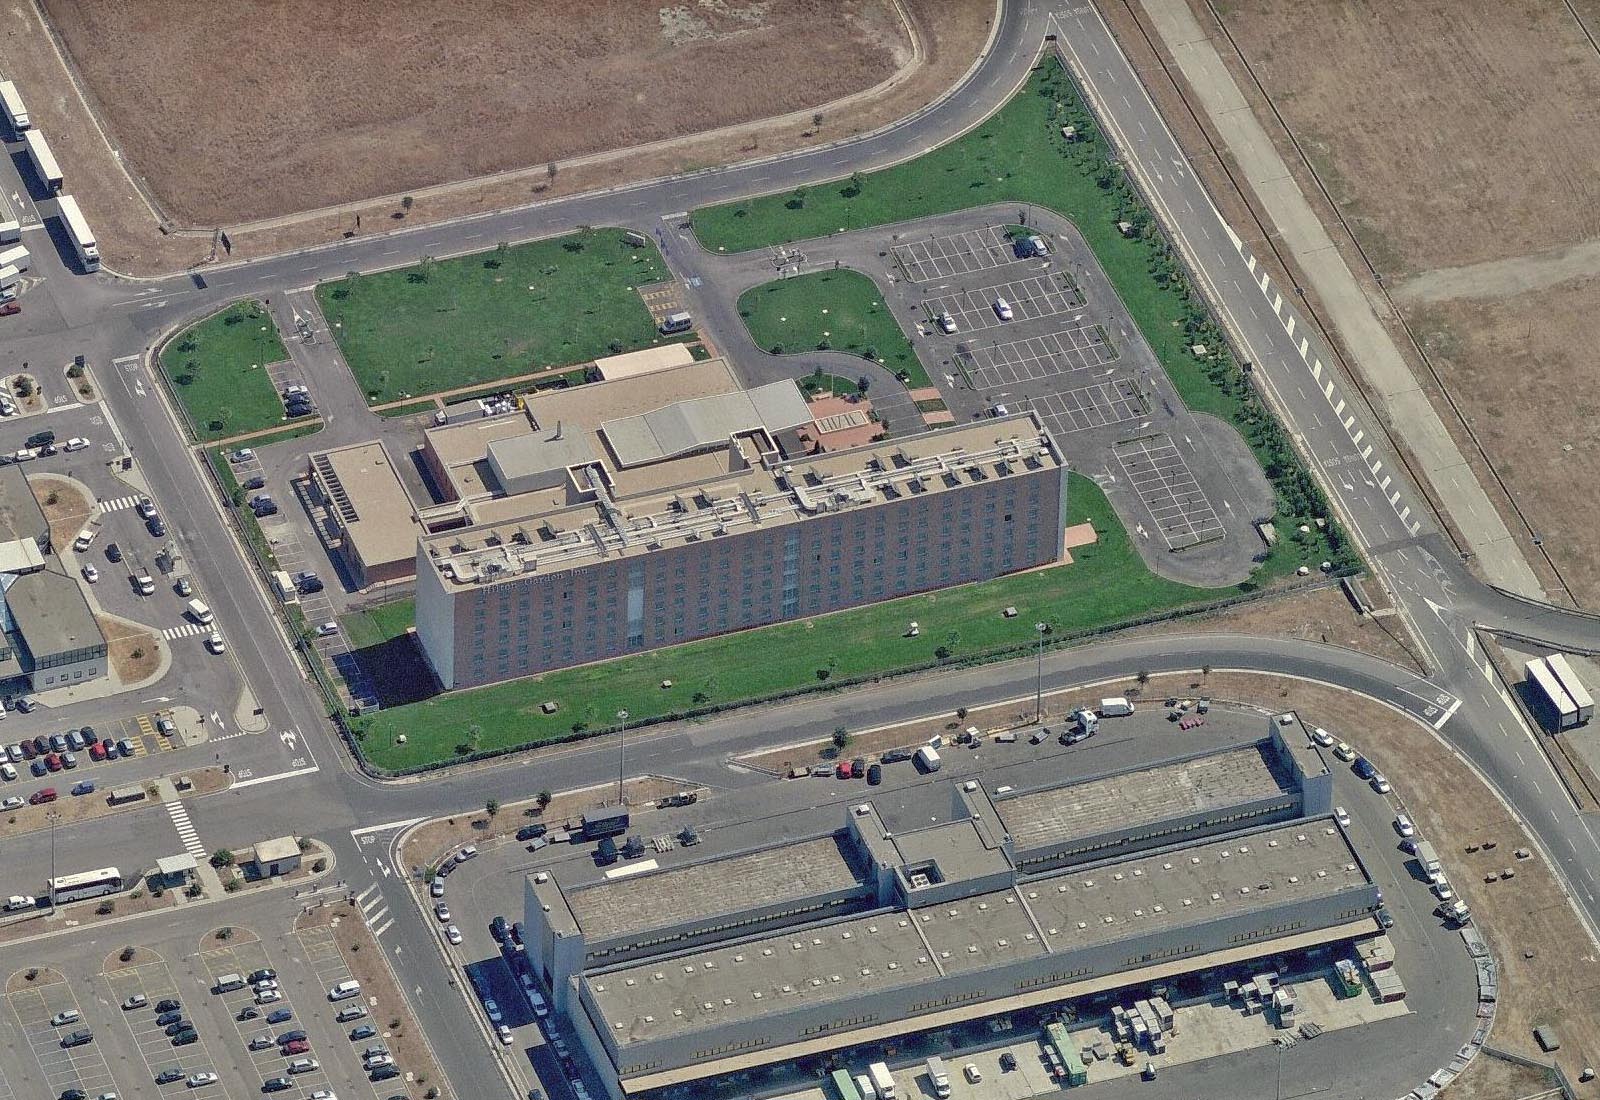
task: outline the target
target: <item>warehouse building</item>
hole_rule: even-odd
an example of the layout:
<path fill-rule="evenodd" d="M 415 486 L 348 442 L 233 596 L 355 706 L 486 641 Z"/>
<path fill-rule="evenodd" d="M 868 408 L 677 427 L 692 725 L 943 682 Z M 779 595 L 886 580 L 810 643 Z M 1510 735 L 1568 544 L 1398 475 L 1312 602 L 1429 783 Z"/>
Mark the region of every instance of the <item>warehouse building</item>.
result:
<path fill-rule="evenodd" d="M 1056 563 L 1062 555 L 1067 470 L 1052 438 L 1030 413 L 822 454 L 808 454 L 800 432 L 814 428 L 813 414 L 792 380 L 741 390 L 724 362 L 712 360 L 530 398 L 527 414 L 429 431 L 421 461 L 448 502 L 421 517 L 433 534 L 421 538 L 416 553 L 418 639 L 443 687 L 470 687 Z"/>
<path fill-rule="evenodd" d="M 381 442 L 375 441 L 310 454 L 309 458 L 308 495 L 313 507 L 320 509 L 319 524 L 331 557 L 340 562 L 357 588 L 365 589 L 374 585 L 410 578 L 415 570 L 416 542 L 421 530 L 408 492 Z"/>
<path fill-rule="evenodd" d="M 683 1085 L 968 1021 L 1370 934 L 1381 896 L 1359 857 L 1326 810 L 1332 781 L 1318 754 L 1276 726 L 1259 742 L 1132 771 L 992 797 L 975 782 L 949 782 L 915 790 L 917 827 L 895 830 L 871 801 L 850 807 L 841 827 L 774 846 L 588 884 L 565 885 L 547 871 L 528 876 L 525 888 L 525 940 L 530 960 L 614 1097 Z M 1111 784 L 1142 799 L 1120 838 L 1071 810 L 1077 797 L 1086 816 L 1102 807 Z M 1057 822 L 1020 839 L 1010 829 L 1033 805 L 1055 807 Z M 1202 777 L 1212 782 L 1207 795 L 1167 806 L 1156 797 Z M 1235 789 L 1213 784 L 1222 762 L 1258 773 Z M 1055 847 L 1038 874 L 1019 866 L 1019 853 L 1036 857 Z"/>

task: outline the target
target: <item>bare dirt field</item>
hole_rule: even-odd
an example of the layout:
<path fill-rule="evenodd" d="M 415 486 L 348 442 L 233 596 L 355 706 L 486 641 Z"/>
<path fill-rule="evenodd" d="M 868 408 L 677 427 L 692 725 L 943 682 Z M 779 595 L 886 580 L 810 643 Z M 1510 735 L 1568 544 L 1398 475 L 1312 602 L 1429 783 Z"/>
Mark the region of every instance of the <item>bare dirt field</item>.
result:
<path fill-rule="evenodd" d="M 1600 28 L 1600 0 L 1553 6 L 1533 0 L 1466 0 L 1450 5 L 1384 4 L 1369 0 L 1322 6 L 1299 0 L 1190 0 L 1307 193 L 1413 364 L 1414 370 L 1511 530 L 1527 538 L 1527 555 L 1553 599 L 1600 606 L 1600 575 L 1571 519 L 1570 496 L 1600 488 L 1582 353 L 1600 309 L 1600 183 L 1588 169 L 1600 154 L 1600 56 L 1589 33 Z M 1344 224 L 1323 203 L 1324 187 Z M 1403 446 L 1404 426 L 1389 426 Z"/>
<path fill-rule="evenodd" d="M 837 141 L 892 122 L 931 102 L 957 81 L 981 53 L 991 30 L 996 0 L 860 0 L 849 8 L 860 13 L 853 39 L 865 58 L 874 48 L 893 65 L 910 41 L 904 31 L 886 23 L 891 5 L 910 19 L 918 55 L 886 80 L 826 105 L 820 128 L 811 122 L 820 100 L 814 90 L 834 78 L 809 68 L 818 36 L 804 26 L 790 38 L 805 40 L 808 49 L 784 56 L 783 76 L 752 92 L 772 101 L 777 87 L 806 88 L 792 99 L 808 105 L 771 119 L 745 109 L 734 113 L 756 120 L 687 137 L 559 160 L 557 179 L 549 180 L 545 167 L 557 154 L 531 148 L 503 163 L 526 169 L 422 190 L 405 181 L 398 169 L 417 170 L 416 152 L 385 161 L 392 143 L 382 129 L 382 112 L 350 129 L 342 146 L 327 135 L 316 139 L 328 152 L 358 154 L 389 167 L 377 172 L 377 192 L 344 187 L 344 205 L 312 215 L 288 215 L 245 227 L 237 220 L 251 215 L 242 207 L 227 217 L 234 261 L 271 255 L 399 226 L 440 221 Z M 105 118 L 106 103 L 164 103 L 129 94 L 130 73 L 116 61 L 99 60 L 88 29 L 127 26 L 135 30 L 150 53 L 174 61 L 185 49 L 159 12 L 179 9 L 172 0 L 148 6 L 97 0 L 41 0 L 65 26 L 74 19 L 84 63 L 110 75 L 99 91 L 75 64 L 69 74 L 57 45 L 63 36 L 31 4 L 7 25 L 5 75 L 24 89 L 35 124 L 51 132 L 55 153 L 72 174 L 68 184 L 97 232 L 105 270 L 146 277 L 216 263 L 209 220 L 189 229 L 151 206 L 148 183 L 135 183 L 127 171 L 141 177 L 148 167 Z M 661 8 L 606 0 L 606 4 L 559 9 L 560 18 L 596 21 L 590 10 L 647 13 L 654 56 L 642 45 L 635 46 L 635 84 L 617 75 L 629 62 L 613 57 L 595 63 L 590 45 L 577 52 L 591 64 L 580 76 L 623 83 L 629 98 L 638 94 L 645 68 L 666 66 L 684 86 L 713 87 L 722 105 L 740 101 L 727 84 L 727 64 L 682 61 L 685 54 L 715 57 L 718 50 L 739 52 L 762 37 L 778 38 L 777 27 L 796 29 L 791 11 L 838 11 L 839 5 L 819 0 L 776 0 L 742 6 L 720 0 L 701 0 L 667 9 L 673 37 L 663 36 Z M 252 62 L 260 78 L 254 87 L 234 75 L 249 58 L 239 51 L 240 7 L 229 8 L 225 39 L 197 47 L 196 72 L 222 71 L 227 88 L 211 87 L 198 99 L 207 113 L 232 90 L 252 104 L 270 103 L 262 114 L 290 115 L 265 99 L 260 87 L 273 85 L 286 58 L 295 67 L 309 64 L 289 55 L 284 43 L 327 60 L 325 72 L 349 72 L 369 47 L 375 29 L 403 37 L 404 14 L 423 5 L 387 0 L 347 10 L 360 13 L 355 44 L 336 40 L 324 18 L 312 34 L 295 24 L 276 40 L 251 29 L 245 37 L 268 50 Z M 466 67 L 488 82 L 497 77 L 475 42 L 433 6 L 414 22 L 431 28 L 437 22 L 456 33 L 454 53 L 444 59 L 452 72 Z M 767 30 L 747 29 L 732 39 L 700 41 L 685 33 L 680 7 L 723 32 L 740 18 L 737 11 L 761 7 Z M 569 112 L 536 112 L 519 100 L 511 124 L 531 127 L 521 139 L 570 118 Z M 433 140 L 448 151 L 435 154 L 435 170 L 467 163 L 460 126 Z M 503 26 L 522 27 L 532 21 L 543 36 L 551 19 L 523 14 L 495 23 L 478 13 L 475 22 L 495 26 L 494 43 L 508 41 Z M 163 125 L 192 98 L 193 71 L 175 82 Z M 386 98 L 399 127 L 418 110 L 414 89 Z M 404 221 L 391 220 L 398 211 L 393 195 L 413 187 L 416 201 Z M 145 58 L 124 44 L 108 55 L 143 71 Z M 306 129 L 304 118 L 287 117 L 279 140 L 291 143 Z M 297 197 L 289 209 L 310 210 L 317 201 L 300 191 L 304 179 L 289 179 Z M 217 139 L 209 138 L 205 154 L 239 159 Z M 181 9 L 203 24 L 222 20 L 188 4 Z M 283 148 L 253 149 L 265 161 L 295 152 Z M 282 11 L 328 11 L 299 0 Z M 427 104 L 449 100 L 430 85 Z M 520 62 L 523 55 L 501 48 L 494 54 Z M 613 134 L 586 146 L 599 149 L 618 139 Z M 249 190 L 235 179 L 226 183 L 243 197 Z M 191 158 L 193 168 L 210 174 L 204 159 Z M 393 19 L 373 18 L 374 10 L 391 10 Z M 661 86 L 647 88 L 646 99 L 663 95 Z M 268 168 L 245 165 L 257 179 Z M 274 208 L 250 199 L 251 209 Z M 534 11 L 556 9 L 549 0 Z"/>
<path fill-rule="evenodd" d="M 127 688 L 149 679 L 161 665 L 160 641 L 154 633 L 136 629 L 125 621 L 102 616 L 96 618 L 108 641 L 112 665 L 119 682 Z"/>
<path fill-rule="evenodd" d="M 702 0 L 676 4 L 626 0 L 460 3 L 381 0 L 345 6 L 298 0 L 201 6 L 181 0 L 44 0 L 44 6 L 117 143 L 173 219 L 190 226 L 226 225 L 662 140 L 823 105 L 886 80 L 913 58 L 913 42 L 891 0 Z"/>

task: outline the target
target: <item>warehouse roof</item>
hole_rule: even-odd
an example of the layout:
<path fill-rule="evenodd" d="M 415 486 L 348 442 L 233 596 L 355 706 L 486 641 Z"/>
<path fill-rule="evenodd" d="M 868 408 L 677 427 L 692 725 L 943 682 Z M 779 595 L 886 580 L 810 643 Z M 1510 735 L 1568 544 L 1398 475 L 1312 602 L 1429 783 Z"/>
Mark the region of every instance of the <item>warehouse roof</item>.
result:
<path fill-rule="evenodd" d="M 693 363 L 695 358 L 686 343 L 672 343 L 598 359 L 593 363 L 603 380 L 610 381 L 654 373 Z"/>
<path fill-rule="evenodd" d="M 420 526 L 415 522 L 411 500 L 381 441 L 372 441 L 310 455 L 310 468 L 331 499 L 331 511 L 362 563 L 367 567 L 414 558 Z"/>
<path fill-rule="evenodd" d="M 671 869 L 607 881 L 567 892 L 567 903 L 590 942 L 661 928 L 827 893 L 854 886 L 860 881 L 839 838 L 831 835 Z"/>
<path fill-rule="evenodd" d="M 5 600 L 10 619 L 35 663 L 47 657 L 98 647 L 104 653 L 106 641 L 76 579 L 49 569 L 43 569 L 17 576 L 5 591 Z"/>
<path fill-rule="evenodd" d="M 0 467 L 0 542 L 27 538 L 48 544 L 49 539 L 49 526 L 43 510 L 19 465 L 11 464 Z"/>
<path fill-rule="evenodd" d="M 1293 780 L 1280 767 L 1270 743 L 1264 742 L 1233 750 L 998 799 L 994 804 L 1019 853 L 1035 848 L 1099 835 L 1112 829 L 1123 830 L 1208 809 L 1252 801 L 1293 790 Z"/>
<path fill-rule="evenodd" d="M 588 974 L 585 980 L 600 1014 L 599 1024 L 619 1047 L 791 1010 L 799 1005 L 841 1002 L 881 990 L 932 981 L 937 977 L 1089 948 L 1365 887 L 1370 883 L 1348 843 L 1329 818 L 1264 829 L 1186 848 L 1170 849 L 1042 877 L 1019 886 L 904 911 L 875 913 L 801 928 L 738 943 Z"/>

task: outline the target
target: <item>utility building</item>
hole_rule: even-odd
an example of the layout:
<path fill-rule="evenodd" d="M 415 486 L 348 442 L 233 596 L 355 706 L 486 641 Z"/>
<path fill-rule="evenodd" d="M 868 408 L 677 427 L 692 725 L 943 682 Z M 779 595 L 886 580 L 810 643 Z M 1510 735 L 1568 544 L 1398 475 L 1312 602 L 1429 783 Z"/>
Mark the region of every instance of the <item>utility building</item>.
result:
<path fill-rule="evenodd" d="M 1218 754 L 1171 760 L 1158 766 L 992 798 L 975 782 L 939 784 L 916 792 L 918 827 L 894 831 L 870 801 L 850 807 L 840 828 L 781 844 L 568 889 L 547 871 L 526 879 L 526 943 L 530 962 L 615 1097 L 703 1080 L 998 1014 L 1370 934 L 1381 896 L 1344 834 L 1322 809 L 1332 785 L 1318 755 L 1275 726 L 1266 738 Z M 1141 800 L 1120 838 L 1104 822 L 1083 825 L 1106 801 L 1109 783 Z M 1055 808 L 1055 822 L 1018 840 L 1015 823 L 1045 804 Z M 1208 794 L 1163 806 L 1167 794 L 1203 777 Z M 1219 764 L 1251 772 L 1235 786 L 1216 783 Z M 1019 855 L 1046 870 L 1024 870 Z"/>

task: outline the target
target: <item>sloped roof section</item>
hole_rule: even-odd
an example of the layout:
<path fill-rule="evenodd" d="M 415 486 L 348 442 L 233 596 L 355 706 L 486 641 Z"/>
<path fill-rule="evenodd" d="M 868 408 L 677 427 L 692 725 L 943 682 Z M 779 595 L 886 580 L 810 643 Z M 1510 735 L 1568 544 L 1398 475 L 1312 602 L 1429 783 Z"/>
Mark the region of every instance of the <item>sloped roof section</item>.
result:
<path fill-rule="evenodd" d="M 725 443 L 733 435 L 761 428 L 776 432 L 810 422 L 810 415 L 800 391 L 792 380 L 783 380 L 748 391 L 739 391 L 679 402 L 642 414 L 606 421 L 599 428 L 621 467 L 636 466 L 684 455 Z"/>

